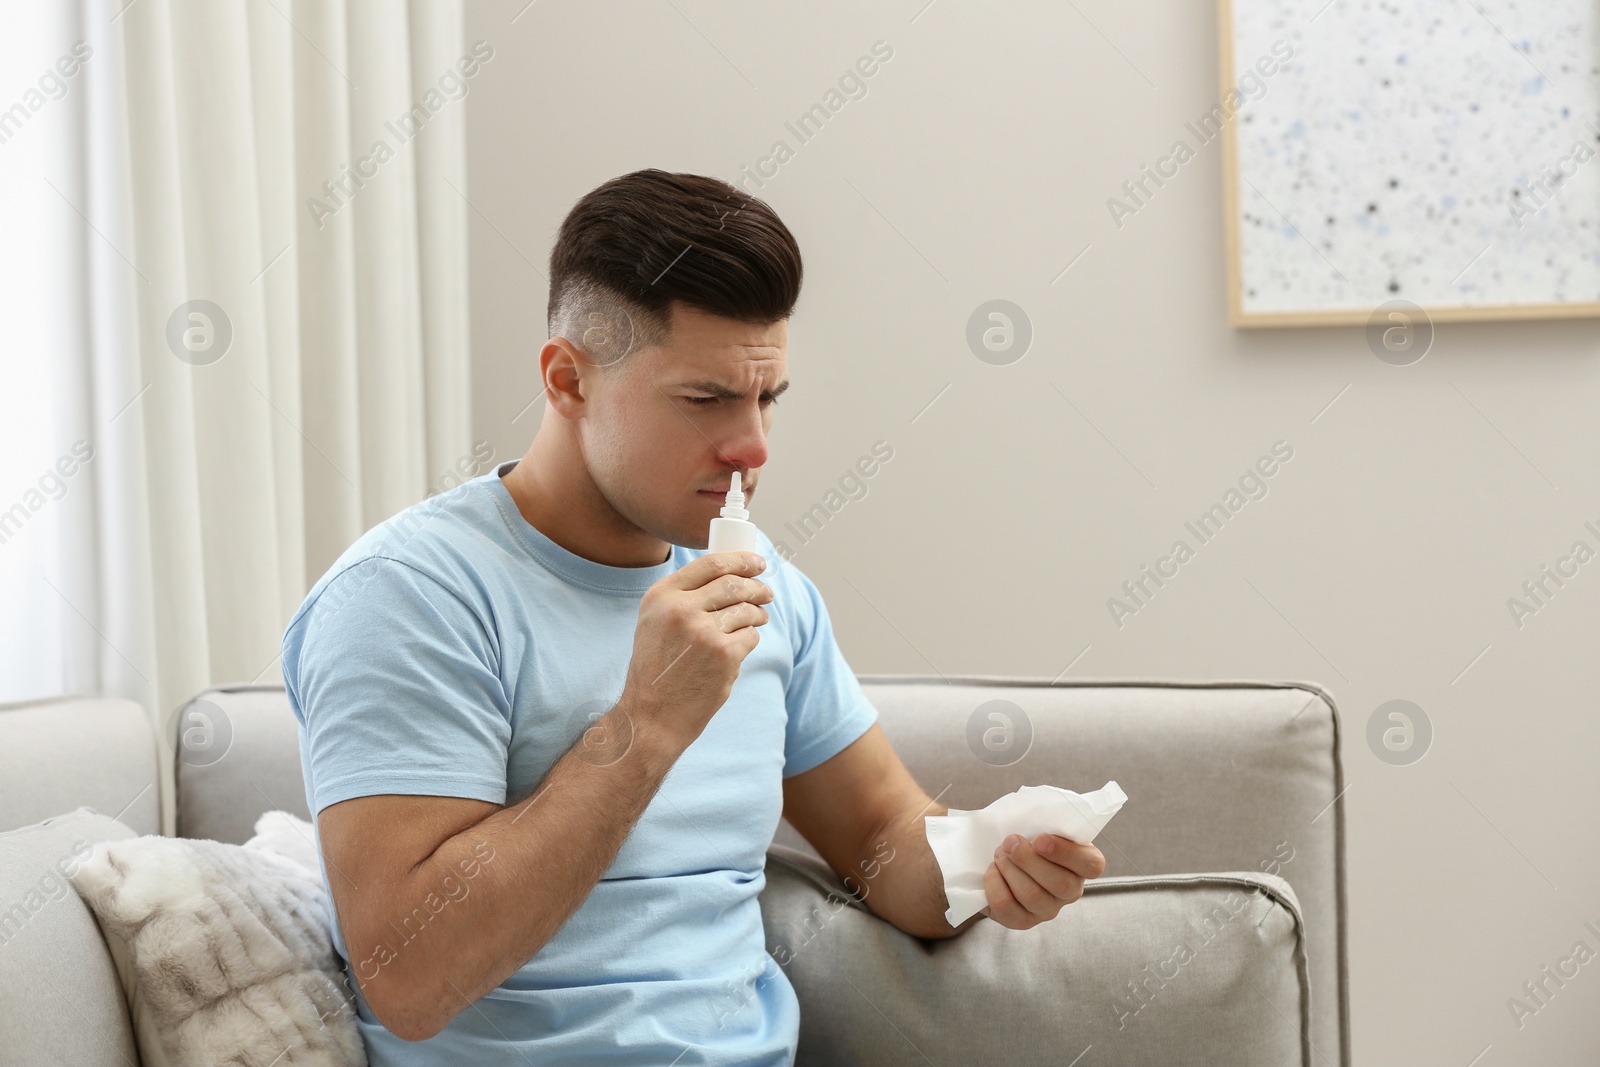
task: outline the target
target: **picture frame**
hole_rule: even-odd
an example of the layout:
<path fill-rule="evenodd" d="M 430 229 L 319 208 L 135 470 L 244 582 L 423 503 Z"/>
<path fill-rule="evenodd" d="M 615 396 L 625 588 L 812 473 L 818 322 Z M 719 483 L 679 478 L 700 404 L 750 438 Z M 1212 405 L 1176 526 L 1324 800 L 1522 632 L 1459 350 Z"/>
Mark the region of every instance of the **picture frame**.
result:
<path fill-rule="evenodd" d="M 1228 315 L 1234 328 L 1369 324 L 1399 311 L 1431 322 L 1600 318 L 1600 76 L 1600 12 L 1590 0 L 1549 0 L 1536 25 L 1513 27 L 1528 49 L 1517 48 L 1493 20 L 1500 11 L 1420 0 L 1363 11 L 1357 25 L 1350 0 L 1218 0 L 1219 106 L 1188 128 L 1206 135 L 1220 114 Z M 1426 35 L 1418 26 L 1428 8 L 1438 9 Z M 1373 23 L 1374 10 L 1393 24 Z M 1412 54 L 1431 39 L 1427 55 Z"/>

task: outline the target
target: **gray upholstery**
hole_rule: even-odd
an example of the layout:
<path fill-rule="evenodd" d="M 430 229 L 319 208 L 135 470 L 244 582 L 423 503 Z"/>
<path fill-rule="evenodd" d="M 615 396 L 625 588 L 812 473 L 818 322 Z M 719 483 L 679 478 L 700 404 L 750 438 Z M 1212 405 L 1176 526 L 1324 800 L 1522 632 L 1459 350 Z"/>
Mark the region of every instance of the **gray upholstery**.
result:
<path fill-rule="evenodd" d="M 1153 1064 L 1226 1064 L 1230 1067 L 1311 1067 L 1313 1052 L 1304 1037 L 1309 1006 L 1303 921 L 1293 891 L 1282 878 L 1258 872 L 1108 877 L 1088 883 L 1084 897 L 1052 922 L 1024 932 L 981 922 L 958 938 L 925 943 L 870 915 L 820 860 L 774 845 L 761 900 L 768 947 L 803 999 L 798 1067 L 924 1067 L 929 1062 L 961 1064 L 1061 1065 L 1081 1055 L 1097 1067 L 1146 1067 Z M 752 990 L 728 1000 L 734 1010 Z"/>
<path fill-rule="evenodd" d="M 283 810 L 310 821 L 299 752 L 297 725 L 282 685 L 270 686 L 243 685 L 218 687 L 198 693 L 184 708 L 204 704 L 210 717 L 220 716 L 213 728 L 228 735 L 228 748 L 219 755 L 185 760 L 181 747 L 174 767 L 177 778 L 176 828 L 178 836 L 242 844 L 252 836 L 255 820 L 267 810 Z M 175 719 L 174 735 L 180 733 L 185 717 L 181 712 Z"/>
<path fill-rule="evenodd" d="M 1130 798 L 1097 841 L 1113 876 L 1225 871 L 1267 871 L 1280 874 L 1293 886 L 1306 920 L 1312 996 L 1311 1041 L 1321 1063 L 1338 1063 L 1349 1043 L 1345 932 L 1343 813 L 1338 719 L 1332 696 L 1313 683 L 1217 682 L 1137 682 L 1089 679 L 1057 684 L 1002 678 L 874 676 L 861 679 L 888 737 L 925 789 L 953 808 L 978 808 L 1024 784 L 1051 784 L 1087 791 L 1115 778 Z M 1034 733 L 1031 750 L 1011 766 L 993 767 L 976 758 L 967 741 L 968 724 L 978 706 L 995 699 L 1011 700 L 1028 716 Z M 777 840 L 809 852 L 803 841 L 785 826 Z"/>
<path fill-rule="evenodd" d="M 146 711 L 138 704 L 127 700 L 73 697 L 19 704 L 0 705 L 0 813 L 0 831 L 22 827 L 83 806 L 108 814 L 143 834 L 160 832 L 160 777 L 156 743 Z"/>
<path fill-rule="evenodd" d="M 997 1031 L 995 1020 L 1066 1016 L 1063 1033 L 1100 1034 L 1117 1020 L 1108 995 L 1174 950 L 1165 936 L 1191 920 L 1199 904 L 1237 890 L 1250 902 L 1251 937 L 1203 952 L 1121 1031 L 1099 1039 L 1087 1062 L 1349 1063 L 1345 962 L 1342 779 L 1334 702 L 1320 687 L 1306 683 L 1125 682 L 868 676 L 861 679 L 890 739 L 925 789 L 953 808 L 978 808 L 1023 784 L 1055 784 L 1086 791 L 1116 778 L 1131 799 L 1097 841 L 1108 859 L 1108 873 L 1048 931 L 1011 932 L 984 922 L 953 942 L 922 943 L 862 914 L 828 953 L 797 958 L 789 969 L 801 1000 L 808 1045 L 846 1062 L 898 1062 L 892 1031 L 962 1020 L 965 1036 L 940 1037 L 942 1051 Z M 132 737 L 137 708 L 103 700 L 0 710 L 0 814 L 36 817 L 91 801 L 115 811 L 132 797 L 145 760 L 154 761 L 154 741 Z M 257 816 L 275 807 L 306 815 L 296 724 L 281 686 L 226 686 L 199 694 L 209 721 L 228 730 L 227 749 L 175 762 L 178 833 L 235 843 L 248 839 Z M 986 762 L 968 741 L 974 711 L 995 698 L 1021 707 L 1034 736 L 1025 756 L 1005 767 Z M 777 844 L 797 849 L 789 865 L 769 862 L 770 906 L 804 910 L 827 897 L 823 885 L 790 876 L 816 854 L 784 825 Z M 936 956 L 940 965 L 905 977 L 904 994 L 870 1009 L 879 1029 L 868 1033 L 861 1003 L 830 974 L 873 975 L 888 960 L 906 968 Z M 1029 982 L 1063 994 L 973 1000 L 951 992 L 967 965 L 988 958 L 991 989 L 997 968 L 1028 966 Z M 21 1016 L 12 1039 L 42 1049 L 63 1038 L 57 1025 Z M 1029 1062 L 1023 1046 L 994 1054 L 934 1055 L 935 1062 Z M 103 1033 L 125 1032 L 126 1020 L 103 1017 L 103 1000 L 89 1016 Z M 125 817 L 155 826 L 154 799 L 136 802 Z M 76 952 L 104 954 L 98 932 L 78 931 Z M 1182 1046 L 1127 1035 L 1174 1033 L 1186 1026 L 1191 1036 Z M 1232 1054 L 1213 1060 L 1198 1052 L 1227 1042 Z M 1076 1048 L 1040 1062 L 1070 1063 L 1091 1037 Z"/>
<path fill-rule="evenodd" d="M 23 1065 L 69 1064 L 79 1067 L 126 1067 L 139 1061 L 128 1009 L 112 956 L 94 917 L 66 877 L 94 842 L 138 836 L 133 830 L 107 816 L 83 808 L 0 834 L 0 1063 Z M 70 713 L 68 704 L 55 704 L 55 709 Z"/>

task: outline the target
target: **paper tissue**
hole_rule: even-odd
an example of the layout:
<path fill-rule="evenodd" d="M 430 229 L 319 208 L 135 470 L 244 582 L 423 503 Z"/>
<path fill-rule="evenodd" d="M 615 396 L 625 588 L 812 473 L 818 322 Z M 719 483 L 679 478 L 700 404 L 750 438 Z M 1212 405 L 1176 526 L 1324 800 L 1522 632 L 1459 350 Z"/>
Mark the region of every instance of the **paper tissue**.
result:
<path fill-rule="evenodd" d="M 952 927 L 957 926 L 988 905 L 982 877 L 994 859 L 994 851 L 1008 835 L 1017 834 L 1030 840 L 1041 832 L 1061 836 L 1085 845 L 1091 842 L 1128 799 L 1114 779 L 1098 790 L 1084 794 L 1048 785 L 1024 786 L 977 811 L 950 809 L 946 816 L 925 816 L 927 839 L 941 869 L 948 905 L 945 917 Z"/>

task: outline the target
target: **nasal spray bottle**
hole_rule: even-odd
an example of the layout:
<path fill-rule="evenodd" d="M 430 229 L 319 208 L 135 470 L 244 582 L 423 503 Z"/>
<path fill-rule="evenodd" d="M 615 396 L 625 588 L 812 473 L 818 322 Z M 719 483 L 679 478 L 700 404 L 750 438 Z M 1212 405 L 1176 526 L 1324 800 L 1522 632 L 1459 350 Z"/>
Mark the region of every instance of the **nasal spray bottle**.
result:
<path fill-rule="evenodd" d="M 710 524 L 708 552 L 747 551 L 759 554 L 755 525 L 749 521 L 743 492 L 741 474 L 736 470 L 731 473 L 731 484 L 719 517 L 713 518 Z"/>

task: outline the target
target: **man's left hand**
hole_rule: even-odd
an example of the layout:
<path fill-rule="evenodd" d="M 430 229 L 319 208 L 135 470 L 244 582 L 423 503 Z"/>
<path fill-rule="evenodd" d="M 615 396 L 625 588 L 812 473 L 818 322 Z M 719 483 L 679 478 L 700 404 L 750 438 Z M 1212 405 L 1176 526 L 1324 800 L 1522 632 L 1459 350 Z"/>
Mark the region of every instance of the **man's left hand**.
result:
<path fill-rule="evenodd" d="M 995 853 L 995 859 L 983 876 L 988 905 L 981 913 L 1003 926 L 1014 929 L 1028 929 L 1055 917 L 1064 906 L 1078 900 L 1083 894 L 1084 880 L 1101 876 L 1106 868 L 1104 856 L 1094 844 L 1079 844 L 1061 836 L 1040 833 L 1031 841 L 1014 834 L 1008 836 Z"/>

